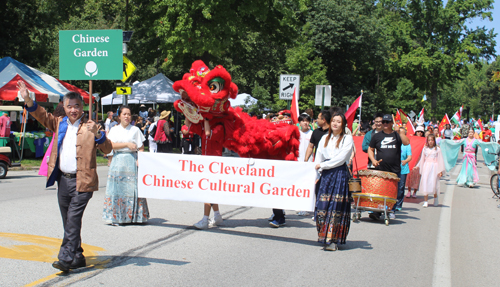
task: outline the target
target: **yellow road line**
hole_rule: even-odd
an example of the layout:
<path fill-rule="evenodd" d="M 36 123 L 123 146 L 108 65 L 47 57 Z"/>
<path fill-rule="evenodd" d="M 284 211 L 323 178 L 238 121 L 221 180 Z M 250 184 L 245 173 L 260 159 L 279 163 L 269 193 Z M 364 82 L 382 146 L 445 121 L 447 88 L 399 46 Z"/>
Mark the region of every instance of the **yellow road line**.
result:
<path fill-rule="evenodd" d="M 53 274 L 41 279 L 35 281 L 31 283 L 24 285 L 24 287 L 36 286 L 37 285 L 47 281 L 56 277 L 63 272 L 59 272 L 54 274 Z"/>

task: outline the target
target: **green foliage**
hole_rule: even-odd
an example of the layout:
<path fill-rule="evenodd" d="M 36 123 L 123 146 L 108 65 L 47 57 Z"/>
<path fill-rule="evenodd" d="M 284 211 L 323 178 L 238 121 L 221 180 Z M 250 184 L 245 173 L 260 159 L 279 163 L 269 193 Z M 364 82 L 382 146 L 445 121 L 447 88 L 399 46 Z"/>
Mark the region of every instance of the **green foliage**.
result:
<path fill-rule="evenodd" d="M 447 1 L 445 6 L 444 1 L 418 1 L 412 0 L 399 2 L 387 1 L 380 1 L 380 6 L 386 11 L 385 18 L 391 54 L 387 62 L 390 71 L 410 79 L 414 86 L 429 96 L 432 108 L 431 115 L 438 116 L 438 107 L 439 91 L 467 74 L 467 63 L 476 63 L 482 58 L 489 58 L 494 55 L 495 42 L 493 33 L 482 28 L 472 29 L 466 26 L 467 22 L 475 17 L 490 18 L 493 1 L 489 0 L 481 1 Z"/>
<path fill-rule="evenodd" d="M 249 93 L 259 101 L 248 110 L 259 113 L 287 108 L 288 103 L 278 99 L 279 74 L 299 74 L 301 78 L 299 109 L 313 108 L 316 112 L 320 109 L 314 105 L 315 85 L 332 85 L 332 105 L 343 107 L 352 103 L 364 89 L 362 114 L 364 119 L 370 119 L 376 111 L 392 112 L 397 108 L 418 113 L 423 106 L 430 109 L 426 114 L 439 120 L 444 113 L 453 114 L 463 103 L 471 112 L 471 116 L 484 115 L 498 98 L 500 82 L 500 63 L 487 61 L 496 53 L 493 30 L 469 27 L 470 20 L 476 17 L 491 19 L 492 0 L 419 0 L 394 1 L 356 0 L 230 0 L 223 1 L 186 0 L 33 0 L 21 1 L 7 0 L 1 2 L 0 57 L 8 56 L 57 77 L 58 73 L 58 31 L 70 29 L 126 29 L 135 31 L 129 46 L 128 56 L 138 69 L 130 81 L 142 81 L 161 72 L 174 81 L 180 79 L 194 60 L 201 59 L 210 67 L 221 64 L 230 72 L 241 93 Z M 95 81 L 94 90 L 106 96 L 115 89 L 114 81 Z M 70 81 L 74 85 L 88 90 L 88 81 Z M 425 93 L 429 102 L 420 102 Z M 500 104 L 496 105 L 495 112 L 500 111 Z"/>

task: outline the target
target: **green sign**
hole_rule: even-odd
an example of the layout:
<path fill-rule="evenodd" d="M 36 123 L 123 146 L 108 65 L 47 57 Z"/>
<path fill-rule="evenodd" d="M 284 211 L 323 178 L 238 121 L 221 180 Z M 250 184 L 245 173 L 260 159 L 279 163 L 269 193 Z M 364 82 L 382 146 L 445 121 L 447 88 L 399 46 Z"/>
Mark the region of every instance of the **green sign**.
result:
<path fill-rule="evenodd" d="M 122 50 L 123 34 L 122 30 L 65 30 L 59 32 L 59 78 L 62 80 L 121 80 L 123 77 L 123 57 Z"/>

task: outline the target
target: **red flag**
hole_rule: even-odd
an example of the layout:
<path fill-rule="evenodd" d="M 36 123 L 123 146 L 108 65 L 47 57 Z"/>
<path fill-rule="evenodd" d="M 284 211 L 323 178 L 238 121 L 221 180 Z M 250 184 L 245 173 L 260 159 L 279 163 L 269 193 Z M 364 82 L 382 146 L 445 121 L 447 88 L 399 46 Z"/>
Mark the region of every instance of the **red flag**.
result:
<path fill-rule="evenodd" d="M 481 119 L 478 119 L 477 124 L 478 122 L 481 131 L 483 131 L 484 127 L 483 129 L 483 124 Z"/>
<path fill-rule="evenodd" d="M 395 117 L 395 122 L 398 126 L 402 126 L 402 122 L 401 115 L 399 110 L 398 109 Z"/>
<path fill-rule="evenodd" d="M 353 173 L 357 172 L 358 170 L 362 170 L 367 168 L 368 157 L 367 153 L 362 151 L 362 145 L 363 137 L 359 136 L 353 136 L 354 146 L 355 144 L 356 150 L 355 159 L 353 159 Z M 422 137 L 413 136 L 409 136 L 412 154 L 412 159 L 409 163 L 410 171 L 417 164 L 420 158 L 421 153 L 426 142 L 426 138 Z"/>
<path fill-rule="evenodd" d="M 407 117 L 407 121 L 406 126 L 407 136 L 413 136 L 415 134 L 415 130 L 413 125 L 412 122 L 409 117 Z"/>
<path fill-rule="evenodd" d="M 295 88 L 293 94 L 291 106 L 291 115 L 293 123 L 296 124 L 298 123 L 299 110 L 298 105 L 298 100 L 296 96 L 296 89 L 298 88 Z"/>
<path fill-rule="evenodd" d="M 348 128 L 352 131 L 352 125 L 355 117 L 355 113 L 357 109 L 357 108 L 361 107 L 362 97 L 362 95 L 360 95 L 353 103 L 345 114 L 346 119 Z"/>
<path fill-rule="evenodd" d="M 445 115 L 440 123 L 438 128 L 440 133 L 444 129 L 446 124 L 450 124 L 450 121 L 446 113 Z"/>

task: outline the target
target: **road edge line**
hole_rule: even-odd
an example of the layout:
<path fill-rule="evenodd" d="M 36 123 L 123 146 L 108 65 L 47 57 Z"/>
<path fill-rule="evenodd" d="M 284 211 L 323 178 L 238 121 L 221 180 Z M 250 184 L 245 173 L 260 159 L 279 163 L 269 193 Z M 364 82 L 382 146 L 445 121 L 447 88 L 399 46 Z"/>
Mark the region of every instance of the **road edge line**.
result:
<path fill-rule="evenodd" d="M 454 191 L 456 184 L 454 179 L 458 174 L 461 166 L 456 165 L 452 173 L 450 173 L 450 184 L 447 186 L 443 201 L 441 204 L 441 212 L 438 226 L 438 230 L 434 260 L 434 262 L 432 286 L 446 287 L 451 286 L 451 257 L 450 246 L 451 242 L 450 238 L 451 228 L 452 200 L 453 202 Z"/>

